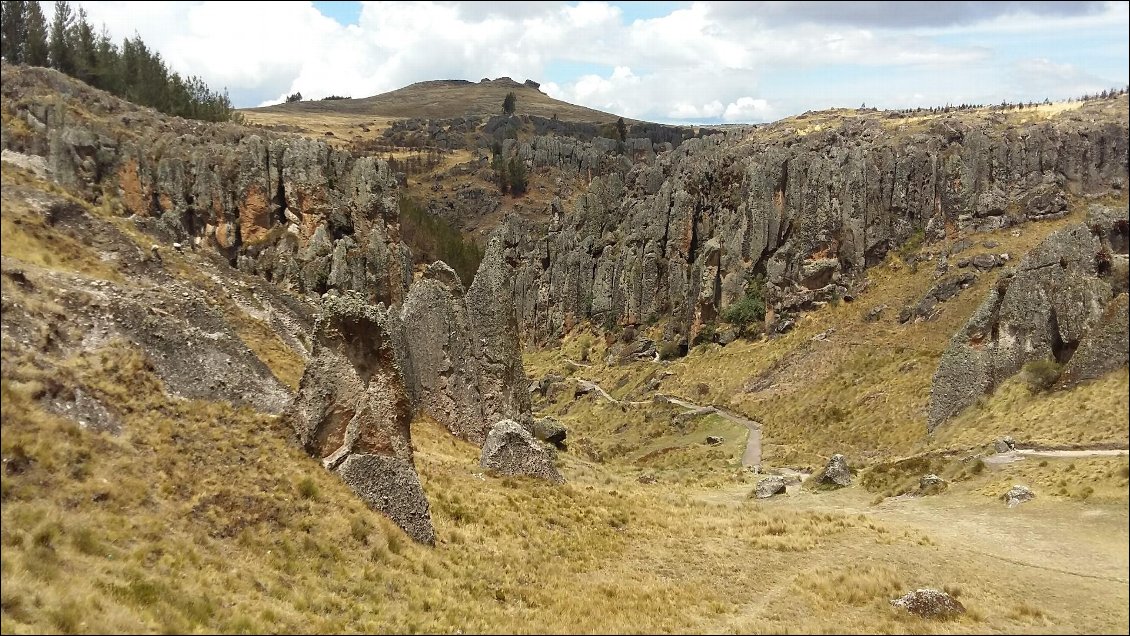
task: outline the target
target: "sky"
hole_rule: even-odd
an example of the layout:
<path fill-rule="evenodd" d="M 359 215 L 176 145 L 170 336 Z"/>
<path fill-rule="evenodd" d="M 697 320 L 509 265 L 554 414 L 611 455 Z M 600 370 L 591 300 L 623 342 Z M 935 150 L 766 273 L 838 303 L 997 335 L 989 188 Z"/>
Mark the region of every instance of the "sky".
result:
<path fill-rule="evenodd" d="M 137 33 L 179 73 L 200 76 L 214 88 L 226 89 L 237 107 L 268 105 L 298 91 L 307 99 L 332 95 L 366 97 L 428 79 L 532 78 L 551 97 L 633 118 L 666 123 L 758 123 L 830 107 L 901 108 L 952 104 L 1058 100 L 1125 86 L 1130 82 L 1130 2 L 640 2 L 103 2 L 80 2 L 96 26 L 103 24 L 117 41 Z M 42 3 L 50 19 L 52 2 Z"/>

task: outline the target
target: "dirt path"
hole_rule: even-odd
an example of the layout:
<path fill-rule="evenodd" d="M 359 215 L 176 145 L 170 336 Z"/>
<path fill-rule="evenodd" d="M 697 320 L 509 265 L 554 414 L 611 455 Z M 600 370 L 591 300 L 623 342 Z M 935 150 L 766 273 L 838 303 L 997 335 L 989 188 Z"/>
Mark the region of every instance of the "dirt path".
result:
<path fill-rule="evenodd" d="M 1030 449 L 1018 449 L 984 457 L 983 461 L 988 464 L 1005 464 L 1020 461 L 1026 458 L 1056 458 L 1060 459 L 1126 455 L 1130 452 L 1126 449 L 1103 449 L 1046 450 Z"/>
<path fill-rule="evenodd" d="M 699 405 L 676 397 L 657 393 L 655 397 L 664 399 L 670 403 L 686 409 L 686 412 L 699 412 L 703 414 L 715 414 L 734 423 L 746 427 L 748 431 L 746 446 L 742 456 L 742 466 L 760 469 L 762 454 L 761 427 L 760 423 L 735 413 L 712 406 Z M 651 401 L 624 401 L 615 399 L 597 383 L 589 380 L 577 379 L 578 385 L 587 392 L 596 392 L 611 403 L 638 406 L 651 404 Z"/>

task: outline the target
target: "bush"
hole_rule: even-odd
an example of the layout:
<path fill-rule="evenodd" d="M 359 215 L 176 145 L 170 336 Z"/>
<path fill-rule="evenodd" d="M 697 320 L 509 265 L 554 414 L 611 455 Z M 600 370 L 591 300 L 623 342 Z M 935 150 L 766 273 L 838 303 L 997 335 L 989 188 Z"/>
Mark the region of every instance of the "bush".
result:
<path fill-rule="evenodd" d="M 748 327 L 764 320 L 766 312 L 764 297 L 765 291 L 765 282 L 763 277 L 756 277 L 747 284 L 746 294 L 740 299 L 726 308 L 722 314 L 723 319 L 727 322 L 738 327 L 743 331 Z"/>
<path fill-rule="evenodd" d="M 1049 390 L 1054 384 L 1058 378 L 1062 369 L 1062 365 L 1052 360 L 1044 359 L 1030 362 L 1023 367 L 1023 377 L 1032 393 L 1036 393 Z"/>
<path fill-rule="evenodd" d="M 513 115 L 516 110 L 517 97 L 514 92 L 508 92 L 504 99 L 502 106 L 503 113 L 507 115 Z"/>
<path fill-rule="evenodd" d="M 681 356 L 681 348 L 678 342 L 671 342 L 669 341 L 661 343 L 658 349 L 660 360 L 670 360 L 675 359 Z"/>
<path fill-rule="evenodd" d="M 315 499 L 318 494 L 318 487 L 316 483 L 312 478 L 307 476 L 302 478 L 297 484 L 297 488 L 300 496 L 305 499 Z"/>

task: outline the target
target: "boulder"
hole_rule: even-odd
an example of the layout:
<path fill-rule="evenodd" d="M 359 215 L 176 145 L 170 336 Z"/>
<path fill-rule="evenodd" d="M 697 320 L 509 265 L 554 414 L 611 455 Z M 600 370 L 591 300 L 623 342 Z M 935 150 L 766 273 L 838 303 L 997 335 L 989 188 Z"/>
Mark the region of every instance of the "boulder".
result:
<path fill-rule="evenodd" d="M 842 454 L 836 454 L 833 455 L 827 463 L 820 478 L 820 483 L 844 487 L 850 485 L 852 478 L 851 473 L 845 458 Z"/>
<path fill-rule="evenodd" d="M 946 592 L 928 588 L 911 591 L 899 598 L 891 600 L 891 604 L 921 618 L 941 619 L 952 618 L 965 613 L 965 608 L 959 601 Z"/>
<path fill-rule="evenodd" d="M 725 442 L 724 437 L 720 436 L 706 436 L 705 443 L 709 445 L 719 445 Z"/>
<path fill-rule="evenodd" d="M 1001 499 L 1005 501 L 1008 507 L 1011 508 L 1035 498 L 1035 493 L 1026 486 L 1017 484 L 1011 487 L 1006 493 L 1001 496 Z"/>
<path fill-rule="evenodd" d="M 499 475 L 514 476 L 531 476 L 559 484 L 564 483 L 564 479 L 555 466 L 550 452 L 540 445 L 530 432 L 513 420 L 502 420 L 493 426 L 481 450 L 480 466 Z"/>
<path fill-rule="evenodd" d="M 759 499 L 765 499 L 786 491 L 786 481 L 784 477 L 777 475 L 771 475 L 760 480 L 755 489 L 755 496 Z"/>
<path fill-rule="evenodd" d="M 919 489 L 923 491 L 934 490 L 940 490 L 948 486 L 948 482 L 946 480 L 935 474 L 927 474 L 920 477 Z"/>
<path fill-rule="evenodd" d="M 559 449 L 564 449 L 566 441 L 567 431 L 566 427 L 555 419 L 550 417 L 543 417 L 533 419 L 532 432 L 535 438 L 553 445 Z"/>
<path fill-rule="evenodd" d="M 1011 436 L 1006 436 L 994 442 L 994 448 L 997 453 L 1005 453 L 1013 451 L 1016 449 L 1015 442 Z"/>
<path fill-rule="evenodd" d="M 341 478 L 369 506 L 385 514 L 419 543 L 434 544 L 435 539 L 427 501 L 413 464 L 410 431 L 412 407 L 400 374 L 391 337 L 387 329 L 387 312 L 380 306 L 369 305 L 360 293 L 348 292 L 339 296 L 326 296 L 314 327 L 311 357 L 301 381 L 299 391 L 284 416 L 290 421 L 303 448 Z"/>

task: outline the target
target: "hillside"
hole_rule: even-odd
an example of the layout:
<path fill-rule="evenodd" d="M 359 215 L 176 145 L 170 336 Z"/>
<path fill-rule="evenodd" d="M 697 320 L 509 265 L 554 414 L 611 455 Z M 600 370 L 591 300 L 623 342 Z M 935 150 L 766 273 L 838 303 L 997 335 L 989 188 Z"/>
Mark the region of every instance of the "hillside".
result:
<path fill-rule="evenodd" d="M 242 110 L 254 119 L 258 114 L 299 114 L 304 115 L 327 114 L 401 119 L 414 118 L 448 119 L 459 117 L 485 117 L 500 113 L 503 101 L 508 93 L 513 92 L 518 100 L 519 112 L 549 118 L 556 117 L 563 120 L 602 123 L 614 122 L 618 116 L 551 98 L 535 86 L 517 82 L 507 77 L 491 80 L 485 79 L 476 83 L 464 80 L 437 80 L 420 82 L 385 93 L 367 97 L 338 100 L 310 100 Z"/>
<path fill-rule="evenodd" d="M 47 70 L 4 65 L 0 121 L 3 125 L 0 370 L 3 409 L 0 626 L 4 633 L 215 632 L 1017 633 L 1126 631 L 1128 624 L 1130 379 L 1124 313 L 1127 295 L 1126 98 L 1098 100 L 1065 110 L 913 114 L 834 111 L 699 139 L 614 145 L 517 127 L 502 151 L 526 163 L 549 208 L 485 221 L 481 262 L 467 281 L 441 264 L 416 263 L 402 194 L 423 194 L 423 172 L 402 181 L 384 157 L 310 135 L 164 117 Z M 946 591 L 965 606 L 965 614 L 945 620 L 913 616 L 890 600 L 926 586 Z M 513 464 L 482 464 L 498 419 L 512 418 L 531 436 Z M 968 383 L 976 399 L 931 428 L 928 416 L 940 383 Z M 938 371 L 954 359 L 993 370 L 990 383 Z M 453 161 L 427 174 L 435 195 L 455 192 Z M 829 457 L 845 455 L 850 485 L 822 483 Z M 1036 498 L 1010 507 L 1001 498 L 1015 483 L 1030 486 Z M 555 447 L 543 442 L 556 422 L 568 431 Z M 775 477 L 783 491 L 762 499 L 755 492 Z M 1029 362 L 1058 364 L 1041 380 Z"/>

